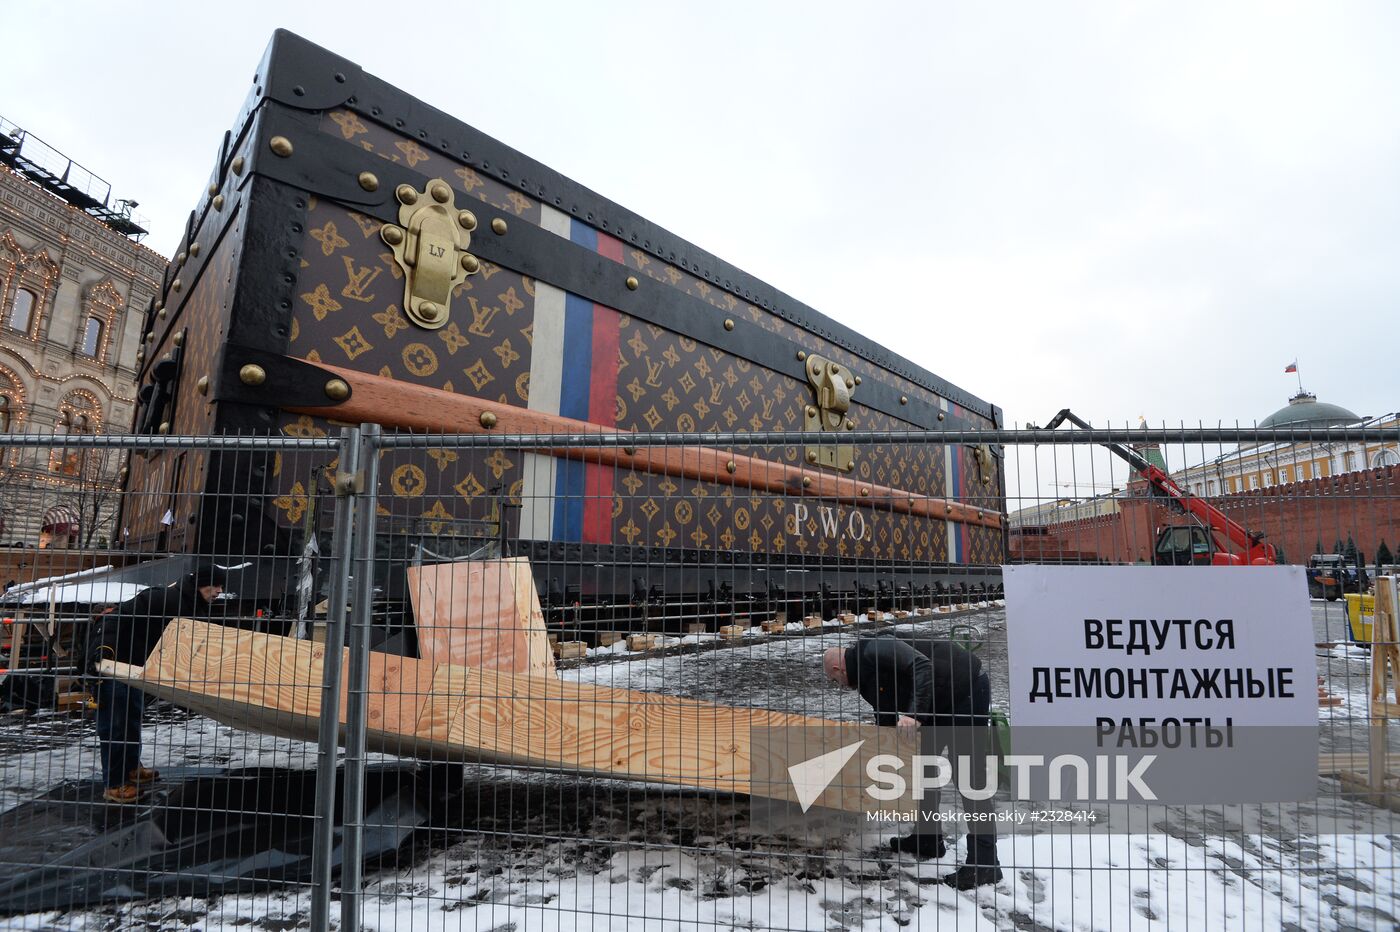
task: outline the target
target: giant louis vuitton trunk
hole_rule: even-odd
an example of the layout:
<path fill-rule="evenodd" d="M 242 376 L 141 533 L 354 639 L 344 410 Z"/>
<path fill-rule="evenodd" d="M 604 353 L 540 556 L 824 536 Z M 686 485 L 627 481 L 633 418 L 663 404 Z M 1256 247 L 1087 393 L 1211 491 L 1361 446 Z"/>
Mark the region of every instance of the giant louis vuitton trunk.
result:
<path fill-rule="evenodd" d="M 699 475 L 571 457 L 558 450 L 394 451 L 382 460 L 381 531 L 388 535 L 458 539 L 495 538 L 532 561 L 550 603 L 638 598 L 643 591 L 699 593 L 940 586 L 995 582 L 1004 553 L 1004 486 L 1000 448 L 965 444 L 841 444 L 845 430 L 941 430 L 1000 426 L 1000 411 L 764 283 L 298 36 L 278 31 L 259 67 L 247 105 L 229 135 L 146 324 L 138 430 L 184 434 L 245 432 L 317 437 L 359 420 L 446 431 L 536 432 L 549 423 L 646 432 L 825 431 L 831 443 L 725 449 L 769 462 L 781 483 L 743 483 L 750 467 Z M 123 526 L 129 546 L 204 553 L 298 553 L 325 484 L 316 461 L 269 454 L 173 451 L 132 458 Z M 364 399 L 411 387 L 490 408 L 467 419 L 427 425 L 398 416 L 418 402 L 366 409 Z M 939 509 L 905 507 L 915 496 L 937 498 Z"/>

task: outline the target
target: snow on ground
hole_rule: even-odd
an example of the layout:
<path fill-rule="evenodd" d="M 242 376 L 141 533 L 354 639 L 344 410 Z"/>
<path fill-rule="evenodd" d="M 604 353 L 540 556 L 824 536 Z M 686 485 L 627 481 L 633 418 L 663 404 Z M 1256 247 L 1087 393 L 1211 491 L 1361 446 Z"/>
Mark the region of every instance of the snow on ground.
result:
<path fill-rule="evenodd" d="M 205 718 L 166 707 L 155 710 L 147 717 L 143 737 L 144 764 L 171 773 L 183 768 L 274 766 L 306 770 L 315 767 L 316 749 L 314 744 L 239 731 Z M 100 773 L 97 740 L 89 722 L 75 729 L 73 720 L 65 716 L 43 715 L 0 726 L 0 810 L 43 794 L 65 780 L 96 778 Z"/>
<path fill-rule="evenodd" d="M 1283 839 L 1161 834 L 1105 836 L 1023 835 L 1003 838 L 999 847 L 1006 878 L 995 887 L 959 893 L 936 881 L 957 863 L 957 851 L 936 862 L 916 862 L 870 851 L 879 839 L 854 837 L 838 847 L 747 834 L 737 805 L 722 798 L 621 790 L 600 787 L 565 799 L 588 804 L 574 823 L 543 825 L 545 791 L 512 833 L 499 830 L 518 816 L 485 818 L 484 830 L 401 869 L 369 874 L 361 914 L 366 930 L 773 929 L 1259 929 L 1367 929 L 1396 927 L 1394 838 L 1343 835 Z M 231 930 L 296 928 L 309 914 L 309 894 L 299 889 L 159 901 L 66 915 L 44 914 L 9 919 L 14 928 L 89 930 L 123 928 Z"/>
<path fill-rule="evenodd" d="M 936 863 L 896 858 L 874 834 L 780 836 L 752 827 L 747 799 L 484 766 L 467 770 L 467 811 L 449 836 L 408 863 L 368 873 L 362 916 L 366 929 L 482 930 L 657 929 L 996 929 L 1000 930 L 1199 929 L 1392 929 L 1400 925 L 1396 878 L 1399 839 L 1371 806 L 1339 796 L 1336 782 L 1323 781 L 1320 804 L 1339 822 L 1313 822 L 1301 806 L 1273 806 L 1263 832 L 1245 833 L 1221 820 L 1165 814 L 1150 834 L 1005 834 L 998 845 L 1005 876 L 999 885 L 961 894 L 937 882 L 958 864 L 961 843 Z M 820 651 L 852 636 L 833 630 L 815 637 L 761 640 L 707 653 L 580 666 L 562 673 L 568 679 L 849 720 L 866 713 L 858 696 L 828 687 L 820 673 Z M 310 907 L 306 888 L 165 900 L 74 913 L 8 917 L 0 926 L 33 929 L 275 930 L 304 926 Z M 147 719 L 147 742 L 157 766 L 315 766 L 312 745 L 244 733 L 166 706 Z M 91 724 L 55 716 L 0 727 L 0 799 L 7 805 L 97 769 Z M 1324 735 L 1364 731 L 1367 652 L 1344 644 L 1319 653 L 1319 670 L 1347 704 L 1319 712 Z M 976 620 L 995 666 L 1004 640 L 1001 612 L 994 609 Z M 1321 634 L 1335 622 L 1328 607 L 1313 606 Z M 1005 709 L 1004 681 L 994 698 Z"/>

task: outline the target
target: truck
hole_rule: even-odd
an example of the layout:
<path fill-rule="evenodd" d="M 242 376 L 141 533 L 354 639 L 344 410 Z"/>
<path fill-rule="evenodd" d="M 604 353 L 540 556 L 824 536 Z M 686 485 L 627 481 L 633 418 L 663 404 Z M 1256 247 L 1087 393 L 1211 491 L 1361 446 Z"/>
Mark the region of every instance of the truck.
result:
<path fill-rule="evenodd" d="M 1335 601 L 1347 593 L 1364 593 L 1369 585 L 1369 578 L 1364 568 L 1349 562 L 1345 555 L 1315 553 L 1310 556 L 1306 571 L 1309 593 L 1312 598 L 1324 598 L 1328 601 Z"/>

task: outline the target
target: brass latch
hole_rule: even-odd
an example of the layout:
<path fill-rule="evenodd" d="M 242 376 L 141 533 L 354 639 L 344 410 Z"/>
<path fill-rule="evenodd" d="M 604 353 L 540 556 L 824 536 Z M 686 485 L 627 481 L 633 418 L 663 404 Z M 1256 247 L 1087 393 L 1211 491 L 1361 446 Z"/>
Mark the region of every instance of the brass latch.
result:
<path fill-rule="evenodd" d="M 853 429 L 854 423 L 847 417 L 856 380 L 848 368 L 817 355 L 808 355 L 805 361 L 807 379 L 814 392 L 815 404 L 809 404 L 805 410 L 805 431 L 834 432 Z M 854 469 L 854 446 L 850 444 L 827 445 L 807 446 L 806 459 L 809 464 L 824 466 L 848 472 Z"/>
<path fill-rule="evenodd" d="M 399 225 L 387 224 L 381 229 L 381 237 L 391 250 L 405 277 L 404 310 L 409 319 L 424 329 L 438 329 L 447 324 L 453 289 L 468 275 L 480 269 L 479 259 L 467 252 L 471 232 L 477 225 L 476 217 L 468 210 L 457 211 L 454 202 L 455 194 L 451 186 L 441 179 L 433 179 L 421 192 L 406 184 L 399 185 L 394 194 L 399 203 Z"/>
<path fill-rule="evenodd" d="M 975 461 L 980 482 L 984 485 L 990 484 L 992 480 L 992 456 L 990 445 L 984 443 L 973 447 L 972 454 Z"/>

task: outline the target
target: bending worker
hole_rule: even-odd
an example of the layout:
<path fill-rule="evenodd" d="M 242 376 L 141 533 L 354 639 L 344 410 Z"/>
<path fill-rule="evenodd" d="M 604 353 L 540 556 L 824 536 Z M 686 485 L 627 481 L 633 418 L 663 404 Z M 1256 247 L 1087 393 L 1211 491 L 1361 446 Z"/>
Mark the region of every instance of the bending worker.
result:
<path fill-rule="evenodd" d="M 209 564 L 170 586 L 149 588 L 101 619 L 93 633 L 89 655 L 93 669 L 101 659 L 137 665 L 144 664 L 171 619 L 207 617 L 210 606 L 223 591 L 225 571 Z M 101 677 L 96 688 L 97 710 L 96 717 L 105 801 L 124 804 L 138 801 L 142 786 L 159 779 L 158 772 L 141 764 L 141 722 L 144 709 L 144 692 L 109 677 Z"/>
<path fill-rule="evenodd" d="M 990 715 L 990 683 L 978 657 L 943 638 L 898 636 L 862 638 L 849 648 L 830 647 L 824 654 L 824 672 L 837 685 L 856 690 L 875 710 L 877 724 L 914 728 L 922 726 L 921 753 L 932 755 L 948 750 L 947 756 L 957 770 L 959 755 L 969 758 L 970 772 L 958 781 L 973 789 L 981 789 L 997 778 L 986 773 L 986 757 L 995 751 Z M 942 880 L 960 890 L 998 882 L 1003 878 L 997 856 L 995 822 L 970 819 L 965 865 Z M 947 852 L 940 824 L 928 816 L 938 808 L 937 792 L 919 802 L 920 817 L 912 834 L 890 840 L 893 850 L 923 858 L 939 858 Z M 978 800 L 966 799 L 967 812 L 974 816 L 993 813 L 992 799 Z"/>

